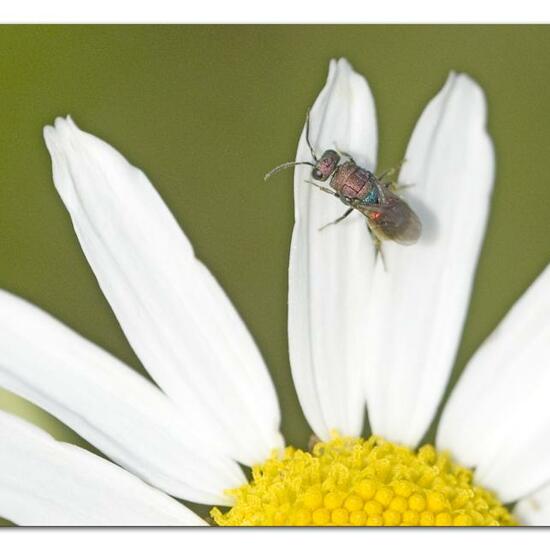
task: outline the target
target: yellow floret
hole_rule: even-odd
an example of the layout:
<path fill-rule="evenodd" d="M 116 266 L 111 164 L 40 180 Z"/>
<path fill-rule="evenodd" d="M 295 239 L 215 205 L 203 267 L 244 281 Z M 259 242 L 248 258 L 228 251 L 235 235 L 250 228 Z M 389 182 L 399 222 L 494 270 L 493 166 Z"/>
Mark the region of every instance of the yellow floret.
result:
<path fill-rule="evenodd" d="M 422 526 L 433 526 L 435 522 L 435 518 L 433 512 L 429 511 L 423 511 L 420 515 L 420 523 L 418 523 Z"/>
<path fill-rule="evenodd" d="M 441 512 L 436 515 L 435 520 L 435 525 L 440 526 L 452 526 L 453 524 L 453 519 L 450 513 L 446 512 Z"/>
<path fill-rule="evenodd" d="M 454 526 L 469 526 L 473 525 L 473 521 L 471 517 L 466 514 L 462 513 L 455 516 L 453 523 Z"/>
<path fill-rule="evenodd" d="M 408 502 L 406 498 L 399 496 L 395 496 L 390 503 L 389 508 L 390 509 L 394 511 L 402 513 L 406 511 L 408 508 Z"/>
<path fill-rule="evenodd" d="M 305 508 L 309 510 L 314 510 L 318 508 L 322 505 L 323 501 L 323 494 L 318 490 L 312 490 L 314 491 L 309 491 L 305 494 L 303 503 Z"/>
<path fill-rule="evenodd" d="M 423 494 L 419 493 L 415 493 L 408 499 L 409 508 L 414 511 L 421 512 L 425 509 L 426 505 L 426 500 Z"/>
<path fill-rule="evenodd" d="M 389 487 L 382 487 L 378 489 L 375 495 L 375 500 L 381 504 L 385 508 L 387 508 L 392 500 L 394 495 L 393 490 Z"/>
<path fill-rule="evenodd" d="M 391 510 L 387 510 L 383 512 L 384 525 L 389 526 L 397 526 L 400 524 L 401 520 L 401 514 L 398 512 Z"/>
<path fill-rule="evenodd" d="M 435 492 L 429 492 L 427 496 L 427 506 L 430 511 L 435 512 L 439 512 L 443 511 L 446 507 L 446 500 L 443 494 L 439 492 L 433 491 Z"/>
<path fill-rule="evenodd" d="M 332 513 L 331 518 L 334 525 L 346 525 L 348 522 L 349 514 L 347 510 L 343 508 L 336 508 Z"/>
<path fill-rule="evenodd" d="M 314 511 L 312 515 L 313 524 L 318 525 L 327 525 L 329 522 L 331 516 L 329 511 L 327 509 L 321 508 L 319 509 Z"/>
<path fill-rule="evenodd" d="M 305 526 L 310 525 L 311 521 L 311 513 L 309 510 L 305 509 L 301 509 L 296 511 L 294 521 L 294 525 L 299 526 Z"/>
<path fill-rule="evenodd" d="M 364 501 L 360 496 L 356 495 L 351 495 L 346 498 L 344 506 L 350 512 L 358 511 L 363 509 L 364 505 Z"/>
<path fill-rule="evenodd" d="M 383 520 L 382 516 L 378 515 L 371 515 L 367 518 L 366 525 L 369 526 L 382 526 L 383 524 Z"/>
<path fill-rule="evenodd" d="M 324 505 L 327 509 L 332 510 L 339 508 L 343 504 L 344 496 L 338 493 L 330 492 L 324 498 Z"/>
<path fill-rule="evenodd" d="M 366 525 L 367 513 L 362 510 L 357 510 L 359 511 L 354 511 L 350 513 L 350 524 L 354 526 L 362 526 Z"/>
<path fill-rule="evenodd" d="M 411 510 L 407 510 L 403 512 L 402 521 L 402 525 L 409 526 L 415 526 L 419 525 L 419 521 L 420 517 L 418 512 Z"/>
<path fill-rule="evenodd" d="M 370 500 L 375 495 L 377 488 L 377 483 L 370 479 L 364 479 L 357 484 L 356 491 L 362 498 L 366 500 Z"/>
<path fill-rule="evenodd" d="M 381 503 L 375 500 L 369 500 L 365 505 L 364 510 L 370 515 L 381 515 L 383 511 L 383 507 Z"/>
<path fill-rule="evenodd" d="M 234 499 L 233 507 L 224 512 L 216 508 L 211 510 L 211 516 L 218 525 L 277 525 L 314 526 L 333 525 L 372 526 L 425 526 L 514 525 L 515 521 L 509 510 L 500 503 L 492 493 L 473 484 L 472 472 L 453 463 L 447 454 L 437 452 L 433 446 L 426 445 L 415 451 L 403 446 L 395 445 L 373 435 L 368 439 L 335 436 L 330 441 L 317 443 L 311 453 L 291 448 L 276 452 L 263 464 L 255 466 L 252 470 L 252 481 L 242 487 L 228 490 L 227 494 Z"/>
<path fill-rule="evenodd" d="M 393 485 L 394 490 L 397 495 L 407 498 L 412 494 L 414 487 L 412 483 L 406 480 L 400 480 L 402 479 L 396 481 Z"/>

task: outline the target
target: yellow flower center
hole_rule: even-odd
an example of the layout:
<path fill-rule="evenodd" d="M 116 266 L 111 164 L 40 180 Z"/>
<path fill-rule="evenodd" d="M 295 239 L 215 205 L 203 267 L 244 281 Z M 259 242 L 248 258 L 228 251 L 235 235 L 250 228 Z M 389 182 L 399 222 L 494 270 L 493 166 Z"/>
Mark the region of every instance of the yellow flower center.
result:
<path fill-rule="evenodd" d="M 279 453 L 275 452 L 266 462 L 253 468 L 251 482 L 239 488 L 226 491 L 236 500 L 234 506 L 225 513 L 216 508 L 211 510 L 211 516 L 219 526 L 266 526 L 283 525 L 306 526 L 449 526 L 516 525 L 515 519 L 491 492 L 472 483 L 472 472 L 451 462 L 447 454 L 438 452 L 429 444 L 415 451 L 403 446 L 392 444 L 376 436 L 367 439 L 335 436 L 328 442 L 318 442 L 311 453 L 289 447 Z"/>

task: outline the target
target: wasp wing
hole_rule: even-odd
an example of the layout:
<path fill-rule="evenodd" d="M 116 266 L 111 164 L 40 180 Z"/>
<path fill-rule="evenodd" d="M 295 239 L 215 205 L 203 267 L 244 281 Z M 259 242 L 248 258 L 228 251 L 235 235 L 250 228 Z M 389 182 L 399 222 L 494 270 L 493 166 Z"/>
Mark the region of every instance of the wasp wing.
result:
<path fill-rule="evenodd" d="M 383 203 L 376 205 L 369 206 L 361 204 L 355 204 L 354 207 L 366 216 L 369 227 L 380 240 L 391 240 L 402 245 L 411 245 L 418 241 L 422 230 L 422 225 L 420 220 L 414 211 L 410 208 L 406 202 L 396 195 L 385 190 Z"/>

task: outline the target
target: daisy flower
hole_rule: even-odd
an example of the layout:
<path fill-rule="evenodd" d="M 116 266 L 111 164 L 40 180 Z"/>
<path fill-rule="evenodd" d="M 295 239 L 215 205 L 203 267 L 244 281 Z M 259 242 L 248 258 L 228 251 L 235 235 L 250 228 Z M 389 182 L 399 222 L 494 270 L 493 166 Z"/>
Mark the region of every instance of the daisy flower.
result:
<path fill-rule="evenodd" d="M 0 385 L 40 406 L 84 437 L 110 460 L 52 438 L 42 430 L 10 414 L 0 412 L 0 515 L 22 525 L 202 525 L 205 521 L 175 499 L 212 505 L 211 518 L 220 525 L 446 525 L 549 524 L 550 516 L 550 409 L 547 405 L 550 377 L 544 366 L 550 356 L 550 269 L 544 271 L 473 357 L 444 408 L 434 445 L 418 446 L 433 419 L 455 359 L 488 214 L 494 173 L 493 148 L 485 128 L 487 110 L 481 89 L 468 76 L 453 74 L 422 113 L 407 148 L 400 183 L 409 184 L 403 196 L 423 221 L 423 234 L 413 247 L 384 243 L 385 268 L 376 256 L 362 217 L 357 213 L 320 233 L 317 228 L 343 214 L 343 204 L 307 184 L 308 168 L 295 169 L 295 224 L 290 251 L 288 328 L 291 371 L 300 402 L 316 439 L 310 451 L 286 447 L 279 430 L 280 412 L 275 391 L 262 357 L 235 309 L 206 267 L 195 256 L 191 245 L 145 175 L 105 142 L 80 130 L 69 117 L 43 131 L 52 158 L 54 183 L 69 213 L 82 249 L 131 346 L 157 386 L 33 305 L 5 291 L 0 291 Z M 375 170 L 377 135 L 374 102 L 367 83 L 345 60 L 331 62 L 328 80 L 311 110 L 311 138 L 316 151 L 334 147 L 352 154 L 360 165 Z M 303 132 L 296 160 L 311 160 Z M 366 406 L 373 436 L 361 438 Z M 247 480 L 239 464 L 252 466 L 252 479 Z"/>

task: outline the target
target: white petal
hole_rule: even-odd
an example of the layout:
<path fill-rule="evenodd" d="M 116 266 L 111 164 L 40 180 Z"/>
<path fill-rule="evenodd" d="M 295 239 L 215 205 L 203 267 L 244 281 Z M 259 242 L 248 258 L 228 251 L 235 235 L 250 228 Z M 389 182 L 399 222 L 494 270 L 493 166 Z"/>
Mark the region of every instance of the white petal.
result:
<path fill-rule="evenodd" d="M 236 464 L 194 433 L 193 426 L 186 422 L 178 408 L 152 384 L 134 371 L 98 347 L 86 340 L 34 306 L 4 291 L 0 291 L 0 385 L 32 401 L 58 418 L 115 461 L 152 484 L 178 497 L 205 503 L 228 503 L 228 498 L 223 495 L 224 490 L 241 484 L 246 480 Z"/>
<path fill-rule="evenodd" d="M 538 526 L 550 526 L 550 483 L 543 488 L 528 496 L 519 500 L 514 509 L 514 513 L 521 525 Z"/>
<path fill-rule="evenodd" d="M 550 267 L 547 267 L 472 358 L 454 390 L 442 415 L 437 438 L 438 447 L 449 450 L 463 464 L 476 468 L 476 480 L 483 485 L 496 491 L 503 501 L 513 501 L 524 496 L 550 481 L 550 407 L 548 398 L 550 394 Z"/>
<path fill-rule="evenodd" d="M 421 219 L 423 228 L 419 242 L 409 247 L 393 243 L 383 243 L 386 268 L 378 261 L 375 271 L 367 337 L 363 344 L 366 354 L 366 389 L 369 418 L 374 432 L 391 440 L 413 446 L 417 444 L 430 424 L 447 382 L 455 357 L 466 313 L 476 265 L 485 229 L 493 178 L 494 159 L 492 145 L 486 131 L 486 106 L 481 88 L 467 76 L 451 74 L 444 87 L 425 109 L 416 126 L 407 150 L 399 183 L 412 185 L 403 196 Z"/>
<path fill-rule="evenodd" d="M 291 246 L 289 272 L 289 308 L 288 313 L 289 347 L 293 378 L 304 413 L 314 432 L 321 438 L 328 438 L 330 430 L 336 429 L 345 434 L 355 435 L 360 433 L 364 415 L 364 404 L 361 388 L 361 368 L 364 351 L 361 344 L 365 330 L 364 315 L 368 301 L 374 260 L 373 249 L 364 219 L 356 212 L 340 224 L 318 231 L 321 226 L 343 214 L 347 208 L 335 198 L 321 192 L 306 182 L 311 179 L 311 167 L 298 166 L 294 175 L 295 223 Z M 327 82 L 310 111 L 312 145 L 320 156 L 324 149 L 335 148 L 352 154 L 358 163 L 373 170 L 377 148 L 377 134 L 374 102 L 366 80 L 354 71 L 346 60 L 331 61 Z M 298 148 L 297 161 L 312 161 L 303 129 Z"/>
<path fill-rule="evenodd" d="M 116 526 L 139 525 L 203 525 L 206 523 L 184 506 L 161 492 L 151 487 L 121 468 L 87 451 L 75 446 L 57 442 L 45 432 L 15 416 L 0 411 L 0 440 L 2 444 L 0 455 L 0 515 L 20 525 L 73 525 L 82 526 L 107 525 Z"/>
<path fill-rule="evenodd" d="M 198 425 L 205 435 L 220 442 L 235 459 L 248 464 L 261 460 L 274 448 L 283 444 L 278 430 L 280 414 L 273 386 L 259 352 L 237 313 L 211 274 L 195 257 L 191 245 L 144 173 L 132 166 L 107 143 L 82 131 L 69 119 L 56 119 L 55 128 L 46 127 L 44 133 L 53 163 L 54 182 L 70 214 L 81 245 L 102 289 L 137 355 L 160 387 L 182 408 L 188 421 Z"/>

